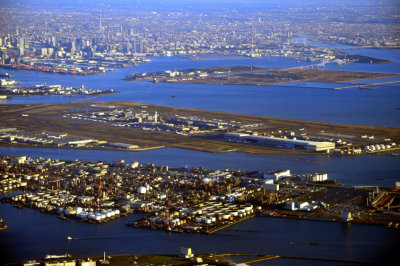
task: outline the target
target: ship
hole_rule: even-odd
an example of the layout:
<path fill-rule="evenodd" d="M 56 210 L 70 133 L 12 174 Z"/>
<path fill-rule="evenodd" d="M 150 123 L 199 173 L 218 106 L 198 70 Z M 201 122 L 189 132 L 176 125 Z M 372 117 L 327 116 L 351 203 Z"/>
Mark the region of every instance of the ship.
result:
<path fill-rule="evenodd" d="M 12 78 L 13 76 L 7 73 L 2 74 L 4 73 L 0 73 L 0 77 L 7 78 Z"/>

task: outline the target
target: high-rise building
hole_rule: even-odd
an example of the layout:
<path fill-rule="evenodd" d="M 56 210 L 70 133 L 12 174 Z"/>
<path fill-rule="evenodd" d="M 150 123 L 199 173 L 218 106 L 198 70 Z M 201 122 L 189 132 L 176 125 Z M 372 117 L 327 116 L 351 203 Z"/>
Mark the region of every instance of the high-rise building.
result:
<path fill-rule="evenodd" d="M 24 39 L 21 37 L 19 40 L 18 49 L 19 47 L 19 54 L 20 56 L 24 56 Z"/>
<path fill-rule="evenodd" d="M 57 37 L 53 36 L 51 38 L 51 45 L 52 47 L 56 47 L 57 43 L 56 42 L 56 38 Z"/>
<path fill-rule="evenodd" d="M 71 40 L 71 49 L 70 50 L 71 54 L 74 54 L 76 50 L 75 41 L 74 39 L 72 42 Z"/>

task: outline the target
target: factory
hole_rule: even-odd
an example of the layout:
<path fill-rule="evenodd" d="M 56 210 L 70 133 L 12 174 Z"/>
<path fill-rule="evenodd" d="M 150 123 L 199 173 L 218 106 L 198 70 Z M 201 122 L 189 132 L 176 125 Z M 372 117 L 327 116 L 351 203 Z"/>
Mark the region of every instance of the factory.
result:
<path fill-rule="evenodd" d="M 223 137 L 229 141 L 234 141 L 246 143 L 251 143 L 261 145 L 270 146 L 278 148 L 295 149 L 301 149 L 313 151 L 324 151 L 328 152 L 330 150 L 335 148 L 335 143 L 331 142 L 323 142 L 311 141 L 292 139 L 288 139 L 268 136 L 264 136 L 252 135 L 241 133 L 225 133 Z"/>

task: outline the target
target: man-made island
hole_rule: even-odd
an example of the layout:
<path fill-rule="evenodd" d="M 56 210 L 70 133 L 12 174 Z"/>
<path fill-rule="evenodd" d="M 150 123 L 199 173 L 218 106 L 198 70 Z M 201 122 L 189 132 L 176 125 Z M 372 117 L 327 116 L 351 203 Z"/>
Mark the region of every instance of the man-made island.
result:
<path fill-rule="evenodd" d="M 266 85 L 283 83 L 304 81 L 323 82 L 346 82 L 360 80 L 383 78 L 397 76 L 393 74 L 372 73 L 362 72 L 337 71 L 321 69 L 325 64 L 317 64 L 313 66 L 307 66 L 285 69 L 264 68 L 248 66 L 216 67 L 191 69 L 176 71 L 170 71 L 170 70 L 151 73 L 135 73 L 125 78 L 126 80 L 133 81 L 147 80 L 157 82 L 199 83 L 208 84 L 223 84 L 246 85 Z"/>
<path fill-rule="evenodd" d="M 137 161 L 127 162 L 120 160 L 113 162 L 96 162 L 77 160 L 71 161 L 56 159 L 0 156 L 0 193 L 16 192 L 2 198 L 3 203 L 10 203 L 19 208 L 31 208 L 57 216 L 61 219 L 71 219 L 88 223 L 105 223 L 134 212 L 145 213 L 143 217 L 126 225 L 164 231 L 212 234 L 254 217 L 259 216 L 354 223 L 374 224 L 397 228 L 400 226 L 399 210 L 400 206 L 399 181 L 389 187 L 368 187 L 345 186 L 334 180 L 330 180 L 327 173 L 294 173 L 289 169 L 260 172 L 241 170 L 213 170 L 202 168 L 171 167 L 167 165 L 141 164 Z"/>
<path fill-rule="evenodd" d="M 70 103 L 1 105 L 0 140 L 2 145 L 70 148 L 139 150 L 166 147 L 171 147 L 221 153 L 235 151 L 262 154 L 328 154 L 351 155 L 397 150 L 400 139 L 400 129 L 396 128 L 336 124 L 228 113 L 128 102 L 98 102 L 94 103 L 80 102 Z"/>

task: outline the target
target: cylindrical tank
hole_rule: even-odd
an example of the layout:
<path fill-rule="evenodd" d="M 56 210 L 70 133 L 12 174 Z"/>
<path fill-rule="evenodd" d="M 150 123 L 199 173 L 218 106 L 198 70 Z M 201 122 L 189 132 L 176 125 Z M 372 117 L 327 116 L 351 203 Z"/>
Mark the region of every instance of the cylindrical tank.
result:
<path fill-rule="evenodd" d="M 137 188 L 137 192 L 141 194 L 145 194 L 147 191 L 146 187 L 141 186 Z"/>
<path fill-rule="evenodd" d="M 231 217 L 230 214 L 223 214 L 221 217 L 222 219 L 227 220 Z"/>

